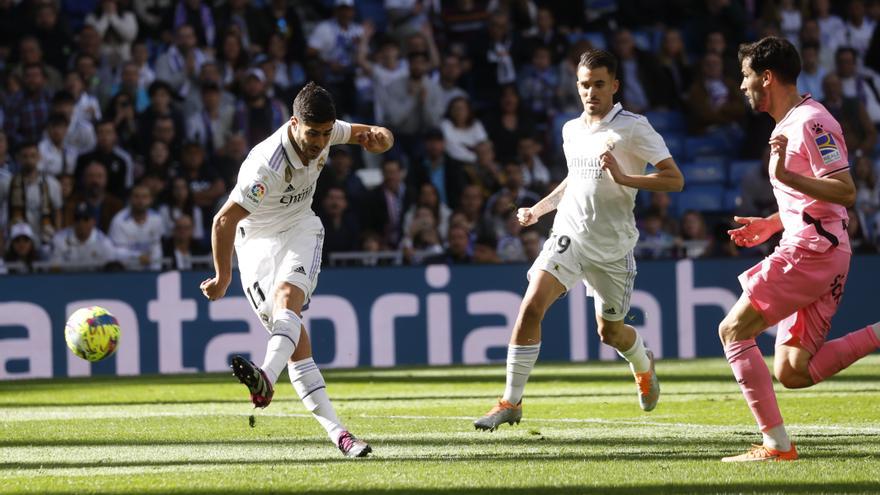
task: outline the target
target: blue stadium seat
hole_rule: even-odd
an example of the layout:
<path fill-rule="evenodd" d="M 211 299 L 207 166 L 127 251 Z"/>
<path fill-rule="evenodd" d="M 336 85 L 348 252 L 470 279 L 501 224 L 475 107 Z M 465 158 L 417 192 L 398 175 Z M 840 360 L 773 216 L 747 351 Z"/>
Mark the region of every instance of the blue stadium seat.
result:
<path fill-rule="evenodd" d="M 719 136 L 689 136 L 685 138 L 685 155 L 682 160 L 692 161 L 699 156 L 716 156 L 725 152 L 726 144 Z"/>
<path fill-rule="evenodd" d="M 578 33 L 573 33 L 568 36 L 570 44 L 574 44 L 581 40 L 586 40 L 591 44 L 593 48 L 602 49 L 607 49 L 607 42 L 603 34 L 600 32 L 590 31 L 592 32 Z"/>
<path fill-rule="evenodd" d="M 644 114 L 655 130 L 662 134 L 669 132 L 683 133 L 686 129 L 686 122 L 683 113 L 675 111 L 646 111 Z"/>
<path fill-rule="evenodd" d="M 664 135 L 663 137 L 671 156 L 675 159 L 677 163 L 680 163 L 684 154 L 684 136 L 674 135 Z"/>
<path fill-rule="evenodd" d="M 724 193 L 724 198 L 723 207 L 725 211 L 734 212 L 739 206 L 741 202 L 741 190 L 738 188 L 727 188 Z"/>
<path fill-rule="evenodd" d="M 728 183 L 730 186 L 738 188 L 741 184 L 743 177 L 752 171 L 757 169 L 762 166 L 761 162 L 758 160 L 737 160 L 730 163 L 728 167 L 729 172 Z"/>
<path fill-rule="evenodd" d="M 382 33 L 386 30 L 387 21 L 386 12 L 383 0 L 358 0 L 355 4 L 357 18 L 362 21 L 368 19 L 372 21 L 376 28 L 376 32 Z"/>
<path fill-rule="evenodd" d="M 700 161 L 682 164 L 681 169 L 685 179 L 685 184 L 724 184 L 727 175 L 724 160 L 700 160 Z"/>
<path fill-rule="evenodd" d="M 652 33 L 645 31 L 632 31 L 633 40 L 638 48 L 642 50 L 652 52 L 653 50 L 653 42 Z"/>
<path fill-rule="evenodd" d="M 677 212 L 680 217 L 686 210 L 696 210 L 704 212 L 717 212 L 724 211 L 724 187 L 720 185 L 703 185 L 687 186 L 686 184 L 685 190 L 677 195 Z"/>

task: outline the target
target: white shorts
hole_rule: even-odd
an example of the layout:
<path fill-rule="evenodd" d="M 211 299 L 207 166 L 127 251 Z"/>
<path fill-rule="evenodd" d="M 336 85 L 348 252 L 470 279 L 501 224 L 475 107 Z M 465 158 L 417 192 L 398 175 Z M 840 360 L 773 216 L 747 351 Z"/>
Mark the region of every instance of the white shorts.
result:
<path fill-rule="evenodd" d="M 236 236 L 236 251 L 243 289 L 246 297 L 264 325 L 271 333 L 271 324 L 274 305 L 275 290 L 282 283 L 286 282 L 303 290 L 307 304 L 316 286 L 321 264 L 324 229 L 319 218 L 315 216 L 304 220 L 291 228 L 272 237 L 260 237 L 248 238 L 246 231 L 242 239 L 242 229 L 238 229 Z"/>
<path fill-rule="evenodd" d="M 587 290 L 587 296 L 593 296 L 597 315 L 608 321 L 618 321 L 624 319 L 628 313 L 636 274 L 636 264 L 632 251 L 623 258 L 612 262 L 597 262 L 584 255 L 583 247 L 577 237 L 557 234 L 552 234 L 545 243 L 541 252 L 534 262 L 528 273 L 529 280 L 534 270 L 542 270 L 554 275 L 568 291 L 579 281 L 583 282 Z"/>

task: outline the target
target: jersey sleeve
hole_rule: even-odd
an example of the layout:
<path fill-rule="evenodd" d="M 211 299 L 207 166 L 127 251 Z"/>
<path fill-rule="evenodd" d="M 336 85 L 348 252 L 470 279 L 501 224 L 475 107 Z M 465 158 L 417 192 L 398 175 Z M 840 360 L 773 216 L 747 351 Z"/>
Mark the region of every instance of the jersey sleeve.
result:
<path fill-rule="evenodd" d="M 249 156 L 245 161 L 241 168 L 236 185 L 232 190 L 230 194 L 230 199 L 241 206 L 250 213 L 254 212 L 259 208 L 263 201 L 269 190 L 278 180 L 274 173 L 264 164 L 259 162 L 257 157 Z"/>
<path fill-rule="evenodd" d="M 837 125 L 833 127 L 819 120 L 812 119 L 805 122 L 802 128 L 802 145 L 809 159 L 810 165 L 815 177 L 826 177 L 845 170 L 849 168 L 847 148 L 841 132 Z"/>
<path fill-rule="evenodd" d="M 633 154 L 641 160 L 654 165 L 663 160 L 672 157 L 662 137 L 650 124 L 646 119 L 639 119 L 633 127 L 631 138 L 632 143 L 631 148 Z"/>
<path fill-rule="evenodd" d="M 332 129 L 330 138 L 329 145 L 347 144 L 350 140 L 352 127 L 350 123 L 342 120 L 336 120 Z"/>

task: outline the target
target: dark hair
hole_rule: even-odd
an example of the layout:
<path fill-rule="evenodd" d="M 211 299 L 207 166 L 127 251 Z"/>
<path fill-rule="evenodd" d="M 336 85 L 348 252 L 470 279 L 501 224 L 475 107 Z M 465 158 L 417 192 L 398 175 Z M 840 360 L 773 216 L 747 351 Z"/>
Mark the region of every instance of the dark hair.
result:
<path fill-rule="evenodd" d="M 38 149 L 38 145 L 37 141 L 33 140 L 25 140 L 20 143 L 16 149 L 16 155 L 25 149 L 30 148 L 34 148 Z"/>
<path fill-rule="evenodd" d="M 772 37 L 767 37 L 755 42 L 741 45 L 738 52 L 738 58 L 741 64 L 745 59 L 749 59 L 749 66 L 754 72 L 759 73 L 769 70 L 784 84 L 795 84 L 802 68 L 800 56 L 793 44 L 784 38 Z"/>
<path fill-rule="evenodd" d="M 604 66 L 612 77 L 616 76 L 617 66 L 617 60 L 615 56 L 606 50 L 591 48 L 582 53 L 578 64 L 578 68 L 585 67 L 591 70 Z"/>
<path fill-rule="evenodd" d="M 806 41 L 801 43 L 801 54 L 804 50 L 809 49 L 814 49 L 818 52 L 820 50 L 820 46 L 818 42 L 812 41 Z"/>
<path fill-rule="evenodd" d="M 463 101 L 466 105 L 468 112 L 465 119 L 465 124 L 469 127 L 473 124 L 476 119 L 473 108 L 471 102 L 468 97 L 464 96 L 458 96 L 451 99 L 447 105 L 446 111 L 444 115 L 445 118 L 452 122 L 451 114 L 452 106 L 459 101 Z M 453 121 L 453 127 L 455 124 Z"/>
<path fill-rule="evenodd" d="M 47 127 L 62 125 L 68 125 L 69 121 L 67 117 L 60 113 L 55 112 L 50 114 L 47 123 Z"/>
<path fill-rule="evenodd" d="M 847 53 L 851 54 L 855 60 L 858 58 L 858 52 L 853 48 L 849 46 L 842 46 L 836 50 L 835 55 L 835 61 L 842 54 Z"/>
<path fill-rule="evenodd" d="M 336 111 L 334 102 L 332 97 L 328 91 L 314 82 L 309 82 L 301 89 L 295 98 L 292 107 L 293 115 L 303 122 L 310 123 L 324 123 L 336 121 Z"/>
<path fill-rule="evenodd" d="M 54 106 L 60 104 L 75 104 L 76 100 L 74 96 L 69 92 L 65 90 L 62 90 L 55 93 L 51 99 L 50 106 Z"/>

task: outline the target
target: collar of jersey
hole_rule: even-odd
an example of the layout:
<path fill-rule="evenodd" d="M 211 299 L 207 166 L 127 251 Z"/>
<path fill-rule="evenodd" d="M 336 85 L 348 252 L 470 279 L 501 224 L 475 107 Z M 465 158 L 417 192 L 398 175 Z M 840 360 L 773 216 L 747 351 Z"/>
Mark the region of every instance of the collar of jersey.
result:
<path fill-rule="evenodd" d="M 290 122 L 288 121 L 285 125 L 281 135 L 281 143 L 283 152 L 287 163 L 295 169 L 299 169 L 304 167 L 297 154 L 289 138 L 289 132 Z"/>
<path fill-rule="evenodd" d="M 804 93 L 802 97 L 801 101 L 791 108 L 781 120 L 776 124 L 777 126 L 786 120 L 791 114 L 794 110 L 802 105 L 809 100 L 812 99 L 812 95 L 809 93 Z"/>
<path fill-rule="evenodd" d="M 607 114 L 596 124 L 593 124 L 587 121 L 586 117 L 587 117 L 585 110 L 581 116 L 582 122 L 589 128 L 594 128 L 598 126 L 606 124 L 612 120 L 622 110 L 622 106 L 619 102 L 614 104 Z"/>

